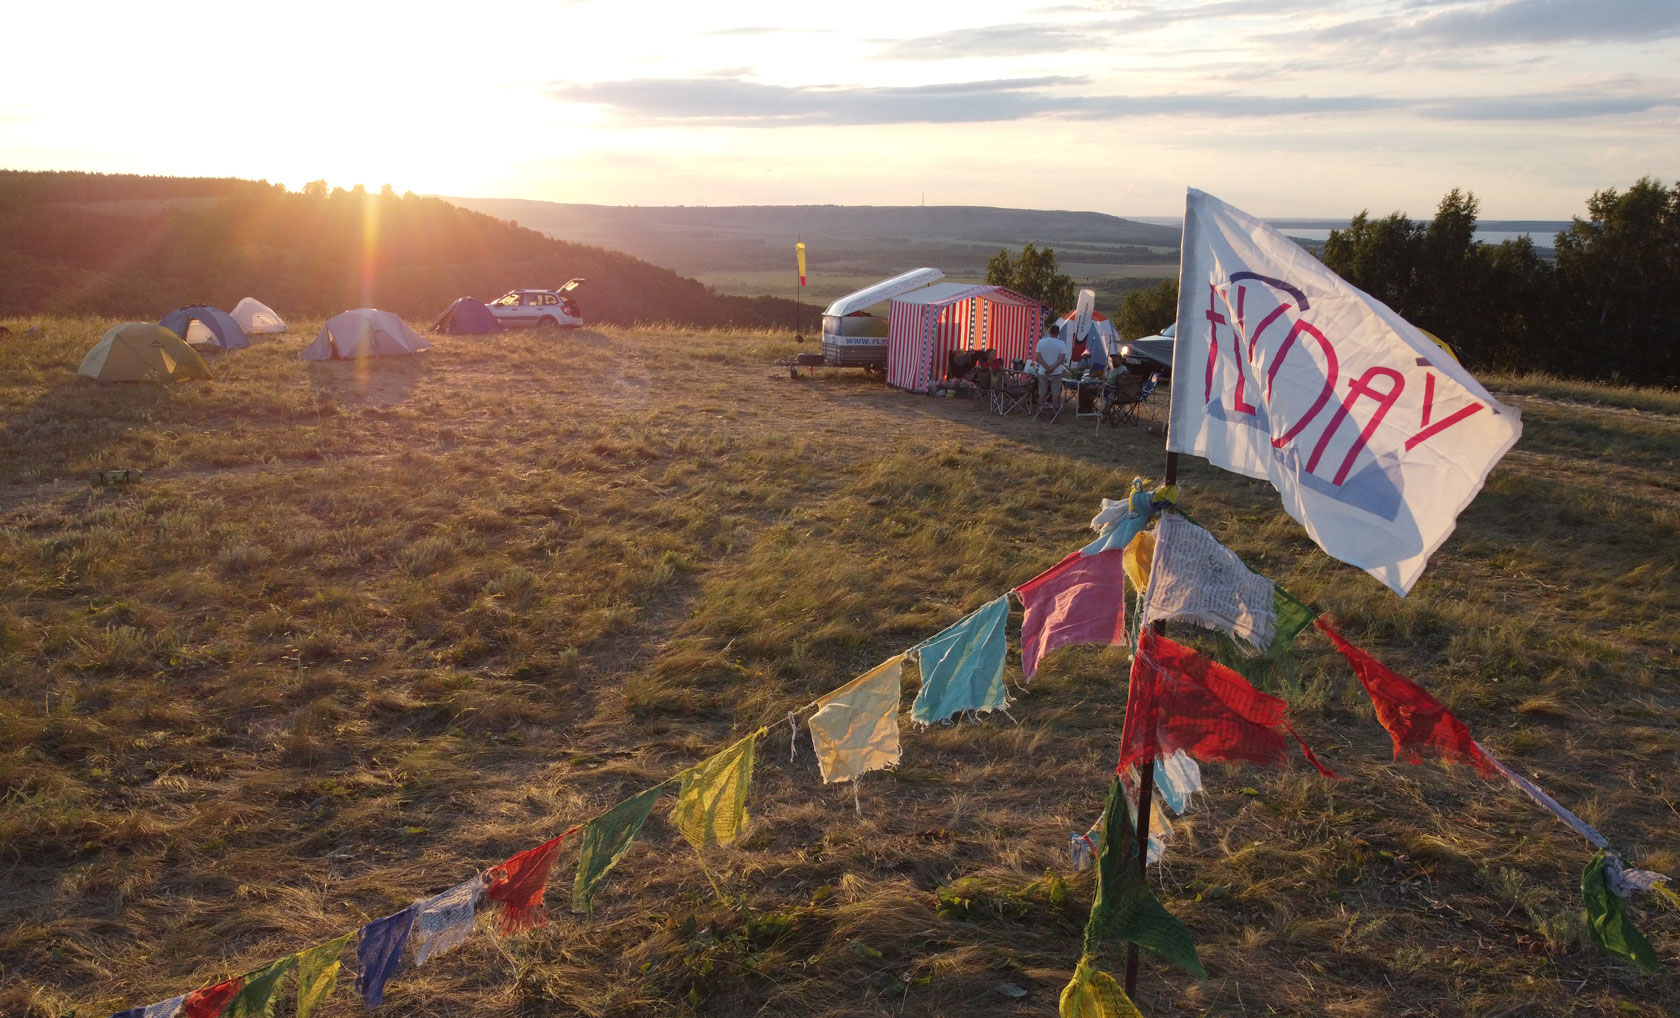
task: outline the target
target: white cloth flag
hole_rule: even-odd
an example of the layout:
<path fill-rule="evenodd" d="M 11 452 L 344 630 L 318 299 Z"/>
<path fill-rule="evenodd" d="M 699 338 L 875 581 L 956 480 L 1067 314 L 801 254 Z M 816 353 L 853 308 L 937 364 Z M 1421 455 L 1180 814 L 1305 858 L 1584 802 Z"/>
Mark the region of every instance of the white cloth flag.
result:
<path fill-rule="evenodd" d="M 1237 555 L 1204 529 L 1173 513 L 1165 513 L 1159 523 L 1147 590 L 1144 596 L 1144 624 L 1163 619 L 1175 619 L 1221 631 L 1251 644 L 1257 652 L 1267 650 L 1275 634 L 1274 583 L 1247 568 Z"/>
<path fill-rule="evenodd" d="M 1199 764 L 1180 747 L 1169 755 L 1157 757 L 1154 774 L 1156 788 L 1164 802 L 1178 815 L 1185 815 L 1193 792 L 1203 791 L 1203 787 Z"/>
<path fill-rule="evenodd" d="M 445 953 L 462 943 L 474 931 L 476 906 L 486 887 L 486 880 L 480 875 L 433 897 L 420 900 L 410 932 L 409 942 L 415 967 L 422 965 L 430 958 Z"/>
<path fill-rule="evenodd" d="M 901 755 L 897 717 L 901 699 L 902 667 L 905 655 L 899 654 L 817 701 L 820 709 L 807 722 L 824 784 L 852 780 L 866 772 L 897 766 Z"/>
<path fill-rule="evenodd" d="M 1671 881 L 1667 875 L 1654 871 L 1627 868 L 1620 856 L 1613 852 L 1607 852 L 1606 857 L 1606 876 L 1609 887 L 1617 896 L 1626 899 L 1636 890 L 1649 892 L 1658 884 Z"/>
<path fill-rule="evenodd" d="M 1281 233 L 1209 195 L 1191 188 L 1187 197 L 1167 450 L 1203 457 L 1218 466 L 1274 484 L 1287 510 L 1328 555 L 1364 569 L 1401 595 L 1410 590 L 1432 554 L 1453 531 L 1457 516 L 1480 490 L 1488 473 L 1521 434 L 1520 413 L 1496 401 L 1457 361 L 1385 305 L 1347 283 Z"/>

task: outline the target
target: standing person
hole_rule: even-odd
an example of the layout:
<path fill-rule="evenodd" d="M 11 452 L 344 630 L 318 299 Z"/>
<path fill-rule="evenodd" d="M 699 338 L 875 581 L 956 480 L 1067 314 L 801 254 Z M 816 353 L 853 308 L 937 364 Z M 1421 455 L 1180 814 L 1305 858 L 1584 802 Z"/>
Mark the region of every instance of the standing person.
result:
<path fill-rule="evenodd" d="M 1059 408 L 1061 400 L 1061 377 L 1068 364 L 1068 347 L 1060 337 L 1059 326 L 1052 324 L 1047 333 L 1038 341 L 1033 358 L 1040 370 L 1038 374 L 1038 392 L 1041 405 L 1048 399 L 1052 405 Z"/>

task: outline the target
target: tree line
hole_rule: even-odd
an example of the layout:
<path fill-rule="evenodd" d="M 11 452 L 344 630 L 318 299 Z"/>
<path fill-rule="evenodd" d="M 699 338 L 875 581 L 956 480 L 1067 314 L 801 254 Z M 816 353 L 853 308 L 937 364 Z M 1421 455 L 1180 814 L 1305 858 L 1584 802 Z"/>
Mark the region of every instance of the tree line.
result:
<path fill-rule="evenodd" d="M 587 321 L 620 324 L 667 322 L 705 326 L 793 327 L 792 300 L 718 295 L 697 281 L 618 252 L 563 241 L 433 198 L 311 183 L 299 193 L 262 181 L 0 171 L 0 315 L 94 314 L 155 320 L 173 307 L 195 302 L 229 308 L 243 296 L 255 296 L 288 317 L 328 316 L 353 307 L 377 307 L 418 319 L 437 314 L 458 295 L 489 300 L 512 288 L 554 286 L 579 275 L 589 280 L 579 297 Z"/>
<path fill-rule="evenodd" d="M 1441 199 L 1433 219 L 1423 224 L 1398 211 L 1379 219 L 1362 210 L 1345 230 L 1332 231 L 1318 256 L 1347 281 L 1378 298 L 1410 322 L 1445 339 L 1472 371 L 1541 372 L 1561 377 L 1665 387 L 1680 385 L 1680 195 L 1680 181 L 1670 188 L 1646 176 L 1626 190 L 1598 190 L 1586 203 L 1586 212 L 1555 238 L 1555 259 L 1543 258 L 1529 237 L 1489 245 L 1474 240 L 1479 202 L 1473 193 L 1454 188 Z M 1118 317 L 1122 336 L 1130 338 L 1155 332 L 1176 319 L 1177 280 L 1128 294 Z"/>

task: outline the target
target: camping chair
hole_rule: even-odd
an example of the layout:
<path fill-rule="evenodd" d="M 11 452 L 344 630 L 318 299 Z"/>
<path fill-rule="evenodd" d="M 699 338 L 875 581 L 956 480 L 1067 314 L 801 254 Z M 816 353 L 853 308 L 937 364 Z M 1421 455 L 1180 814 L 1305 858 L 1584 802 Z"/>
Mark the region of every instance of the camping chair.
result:
<path fill-rule="evenodd" d="M 1159 379 L 1158 371 L 1145 379 L 1137 375 L 1122 375 L 1105 385 L 1098 421 L 1099 428 L 1104 421 L 1114 427 L 1123 424 L 1138 424 L 1138 412 L 1151 398 L 1156 390 Z"/>
<path fill-rule="evenodd" d="M 1161 373 L 1157 371 L 1150 371 L 1148 380 L 1137 393 L 1137 399 L 1126 411 L 1126 423 L 1137 423 L 1137 411 L 1142 410 L 1147 411 L 1150 407 L 1154 407 L 1154 400 L 1150 397 L 1156 395 L 1156 388 L 1161 380 Z"/>
<path fill-rule="evenodd" d="M 1027 406 L 1033 390 L 1016 374 L 1002 370 L 994 370 L 992 374 L 988 406 L 991 411 L 1002 417 Z"/>

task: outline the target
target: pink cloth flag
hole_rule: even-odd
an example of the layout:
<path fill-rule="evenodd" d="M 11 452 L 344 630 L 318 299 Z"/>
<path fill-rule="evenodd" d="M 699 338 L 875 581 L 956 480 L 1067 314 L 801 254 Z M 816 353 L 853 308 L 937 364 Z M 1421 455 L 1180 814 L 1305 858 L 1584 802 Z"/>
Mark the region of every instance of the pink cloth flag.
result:
<path fill-rule="evenodd" d="M 1071 554 L 1055 566 L 1016 588 L 1025 608 L 1021 641 L 1023 674 L 1029 679 L 1035 674 L 1040 658 L 1054 648 L 1076 644 L 1120 645 L 1127 642 L 1125 622 L 1125 585 L 1122 548 L 1114 548 L 1091 555 Z"/>

